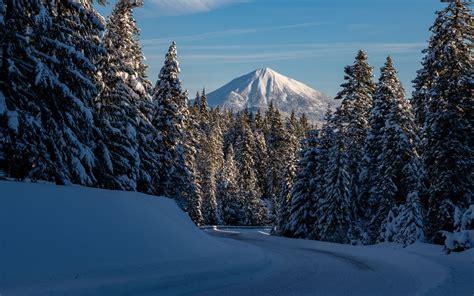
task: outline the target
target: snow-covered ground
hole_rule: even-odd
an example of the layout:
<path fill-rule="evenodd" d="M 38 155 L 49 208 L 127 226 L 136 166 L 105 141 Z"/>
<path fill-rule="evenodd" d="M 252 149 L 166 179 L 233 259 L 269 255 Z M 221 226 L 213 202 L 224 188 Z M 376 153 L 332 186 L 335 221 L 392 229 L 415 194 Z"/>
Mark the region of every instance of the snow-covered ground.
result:
<path fill-rule="evenodd" d="M 258 295 L 472 295 L 474 291 L 474 254 L 472 250 L 458 254 L 445 255 L 440 246 L 419 244 L 406 248 L 395 245 L 384 245 L 361 247 L 273 237 L 258 229 L 200 230 L 182 213 L 172 200 L 139 194 L 77 187 L 63 187 L 46 184 L 31 184 L 0 181 L 0 292 L 1 296 L 16 295 Z"/>

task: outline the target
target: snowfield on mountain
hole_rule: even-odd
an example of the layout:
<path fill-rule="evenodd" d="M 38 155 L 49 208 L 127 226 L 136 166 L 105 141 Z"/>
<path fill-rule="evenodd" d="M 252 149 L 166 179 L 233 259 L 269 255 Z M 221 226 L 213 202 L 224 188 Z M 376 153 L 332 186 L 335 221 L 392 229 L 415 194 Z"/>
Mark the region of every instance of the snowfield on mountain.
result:
<path fill-rule="evenodd" d="M 261 230 L 199 230 L 171 199 L 135 193 L 94 189 L 82 187 L 0 181 L 0 292 L 1 296 L 18 295 L 242 295 L 471 295 L 474 290 L 474 250 L 446 255 L 441 246 L 417 243 L 405 248 L 396 244 L 385 244 L 370 246 L 353 246 L 270 236 Z"/>
<path fill-rule="evenodd" d="M 267 110 L 269 104 L 273 103 L 275 107 L 287 115 L 294 110 L 297 115 L 305 113 L 309 118 L 315 122 L 321 122 L 328 105 L 332 100 L 324 94 L 300 82 L 285 76 L 269 68 L 261 68 L 233 80 L 224 86 L 208 94 L 209 106 L 218 106 L 229 110 L 240 111 L 247 108 L 252 111 L 259 110 Z"/>

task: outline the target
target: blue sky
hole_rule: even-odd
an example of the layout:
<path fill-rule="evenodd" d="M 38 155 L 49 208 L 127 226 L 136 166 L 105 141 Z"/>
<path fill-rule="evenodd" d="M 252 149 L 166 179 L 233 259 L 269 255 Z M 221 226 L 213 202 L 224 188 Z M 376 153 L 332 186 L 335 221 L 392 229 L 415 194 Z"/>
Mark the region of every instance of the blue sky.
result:
<path fill-rule="evenodd" d="M 411 93 L 411 81 L 420 67 L 421 53 L 430 35 L 429 29 L 435 18 L 435 12 L 444 6 L 437 0 L 270 0 L 145 0 L 145 7 L 136 9 L 135 14 L 141 33 L 141 38 L 146 61 L 149 66 L 149 78 L 154 82 L 162 65 L 164 56 L 171 41 L 177 41 L 184 87 L 192 94 L 204 87 L 209 91 L 216 89 L 232 79 L 262 67 L 269 67 L 285 75 L 303 82 L 332 96 L 338 92 L 343 81 L 343 69 L 346 64 L 351 64 L 358 49 L 362 49 L 368 52 L 371 65 L 375 67 L 376 77 L 387 55 L 393 57 L 401 79 L 407 91 Z M 114 1 L 107 6 L 98 10 L 105 16 L 109 14 Z"/>

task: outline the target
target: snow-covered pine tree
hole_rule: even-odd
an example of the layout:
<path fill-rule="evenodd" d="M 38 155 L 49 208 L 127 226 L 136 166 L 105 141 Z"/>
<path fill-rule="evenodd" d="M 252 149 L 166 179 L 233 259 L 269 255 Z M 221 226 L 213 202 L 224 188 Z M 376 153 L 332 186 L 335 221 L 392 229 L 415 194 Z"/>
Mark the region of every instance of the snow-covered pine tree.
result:
<path fill-rule="evenodd" d="M 196 204 L 197 197 L 195 184 L 187 163 L 185 141 L 188 113 L 188 102 L 187 93 L 182 91 L 181 81 L 178 76 L 180 72 L 179 64 L 177 60 L 177 54 L 176 43 L 173 41 L 166 55 L 164 65 L 161 70 L 156 85 L 153 100 L 155 107 L 155 114 L 153 120 L 153 124 L 158 132 L 158 144 L 155 148 L 158 155 L 158 162 L 159 182 L 157 185 L 158 193 L 175 199 L 189 214 L 194 219 L 193 214 L 196 210 L 191 207 Z"/>
<path fill-rule="evenodd" d="M 267 131 L 265 118 L 258 108 L 252 121 L 251 126 L 253 133 L 256 145 L 254 157 L 255 167 L 257 177 L 258 187 L 261 193 L 263 202 L 264 202 L 267 210 L 267 216 L 270 217 L 272 212 L 272 202 L 269 198 L 268 186 L 269 182 L 269 176 L 268 172 L 269 168 L 269 164 L 268 162 L 269 158 L 267 145 L 265 137 Z"/>
<path fill-rule="evenodd" d="M 472 52 L 473 40 L 473 16 L 469 7 L 470 1 L 454 0 L 448 2 L 447 7 L 439 12 L 436 20 L 431 29 L 433 34 L 428 48 L 425 52 L 424 68 L 421 73 L 436 73 L 435 77 L 430 77 L 424 85 L 427 95 L 417 105 L 426 106 L 425 115 L 417 121 L 424 120 L 421 149 L 424 163 L 427 171 L 428 221 L 426 233 L 428 239 L 438 243 L 443 243 L 439 230 L 452 232 L 454 228 L 454 214 L 456 207 L 465 209 L 472 203 L 474 187 L 473 173 L 474 161 L 473 135 L 474 107 L 474 90 L 473 68 L 474 64 Z M 423 75 L 419 75 L 419 80 L 423 82 Z"/>
<path fill-rule="evenodd" d="M 334 131 L 333 142 L 328 153 L 328 158 L 324 175 L 324 195 L 318 204 L 317 221 L 315 225 L 316 229 L 313 236 L 325 241 L 343 243 L 349 243 L 353 238 L 354 216 L 354 212 L 351 191 L 351 177 L 349 173 L 350 167 L 348 149 L 345 135 L 347 126 L 345 126 L 338 109 L 330 124 Z"/>
<path fill-rule="evenodd" d="M 396 218 L 396 229 L 390 239 L 395 242 L 401 243 L 405 245 L 411 244 L 419 241 L 423 241 L 424 239 L 425 220 L 424 219 L 424 210 L 422 206 L 418 192 L 410 192 L 404 204 L 399 207 L 398 211 L 398 215 Z"/>
<path fill-rule="evenodd" d="M 238 178 L 239 190 L 239 195 L 242 200 L 243 219 L 242 220 L 243 225 L 261 225 L 267 221 L 266 212 L 257 183 L 254 160 L 255 148 L 255 142 L 252 131 L 249 124 L 248 114 L 243 112 L 239 113 L 237 118 L 238 126 L 235 151 L 237 163 L 237 167 L 239 172 Z"/>
<path fill-rule="evenodd" d="M 325 113 L 324 122 L 321 129 L 320 136 L 320 162 L 319 160 L 320 176 L 321 180 L 320 181 L 317 190 L 322 194 L 323 191 L 326 184 L 323 177 L 325 172 L 325 168 L 327 167 L 328 159 L 329 152 L 334 142 L 334 126 L 333 122 L 334 118 L 334 112 L 331 105 L 328 105 Z"/>
<path fill-rule="evenodd" d="M 202 135 L 202 130 L 201 126 L 199 105 L 190 104 L 186 97 L 185 105 L 182 100 L 177 102 L 182 102 L 177 106 L 184 119 L 183 124 L 184 129 L 183 138 L 184 155 L 185 163 L 190 173 L 190 184 L 193 184 L 189 189 L 188 196 L 189 194 L 188 201 L 191 203 L 189 209 L 194 211 L 194 216 L 191 215 L 192 219 L 198 224 L 204 223 L 202 215 L 202 193 L 200 181 L 200 173 L 198 163 L 198 159 L 200 156 L 201 147 L 200 143 Z M 197 223 L 198 220 L 202 222 Z M 186 96 L 187 96 L 187 92 L 185 92 Z"/>
<path fill-rule="evenodd" d="M 359 213 L 358 214 L 361 223 L 366 224 L 374 215 L 377 210 L 378 200 L 379 196 L 377 197 L 370 193 L 374 183 L 384 178 L 384 172 L 380 172 L 379 168 L 381 159 L 380 158 L 383 149 L 382 145 L 385 128 L 385 123 L 390 110 L 390 101 L 394 95 L 400 95 L 401 89 L 393 89 L 395 80 L 395 70 L 390 57 L 382 70 L 374 97 L 374 102 L 370 112 L 368 121 L 369 129 L 365 141 L 363 157 L 361 161 L 359 173 L 359 188 L 357 200 Z"/>
<path fill-rule="evenodd" d="M 268 160 L 269 158 L 267 146 L 265 139 L 264 131 L 258 127 L 257 122 L 255 122 L 256 126 L 253 131 L 255 142 L 255 152 L 254 156 L 255 168 L 258 186 L 259 190 L 262 194 L 262 198 L 266 206 L 267 210 L 267 215 L 271 217 L 272 207 L 272 203 L 268 196 L 269 196 L 268 189 L 268 173 L 269 167 Z M 257 116 L 254 118 L 257 120 Z"/>
<path fill-rule="evenodd" d="M 50 29 L 37 34 L 38 38 L 38 46 L 43 53 L 43 60 L 48 69 L 37 74 L 37 80 L 43 85 L 49 85 L 52 89 L 46 90 L 41 97 L 50 99 L 48 104 L 57 125 L 58 138 L 55 138 L 60 156 L 65 165 L 69 182 L 85 185 L 95 185 L 96 181 L 93 171 L 97 164 L 94 152 L 96 143 L 94 135 L 95 128 L 94 119 L 94 102 L 100 90 L 99 86 L 100 80 L 96 65 L 97 61 L 103 57 L 105 52 L 99 41 L 104 29 L 104 19 L 93 9 L 94 1 L 105 5 L 105 1 L 98 1 L 86 0 L 81 2 L 73 1 L 66 1 L 46 2 L 46 6 L 50 14 L 54 16 Z M 58 78 L 53 80 L 51 74 Z M 53 92 L 54 96 L 47 96 Z"/>
<path fill-rule="evenodd" d="M 156 191 L 151 189 L 156 178 L 152 172 L 156 169 L 154 161 L 146 157 L 147 152 L 151 153 L 152 149 L 147 149 L 146 137 L 150 137 L 149 141 L 153 141 L 153 129 L 147 116 L 139 109 L 146 107 L 145 101 L 149 99 L 150 83 L 145 79 L 143 60 L 138 40 L 139 31 L 133 17 L 133 9 L 141 5 L 140 1 L 120 0 L 115 6 L 107 23 L 107 29 L 102 42 L 107 51 L 107 56 L 100 63 L 100 68 L 103 80 L 103 89 L 97 105 L 97 124 L 100 128 L 104 141 L 99 147 L 97 153 L 101 162 L 99 186 L 108 188 L 133 191 L 139 189 L 148 193 Z M 142 133 L 142 129 L 147 130 L 147 134 Z M 146 170 L 142 166 L 147 166 Z"/>
<path fill-rule="evenodd" d="M 7 67 L 5 79 L 9 82 L 6 87 L 6 105 L 16 116 L 17 125 L 6 150 L 7 154 L 16 151 L 18 155 L 9 160 L 11 175 L 20 178 L 42 179 L 62 184 L 73 183 L 90 186 L 96 184 L 93 172 L 96 162 L 93 152 L 95 144 L 93 133 L 95 129 L 93 119 L 93 101 L 98 91 L 98 77 L 94 63 L 104 53 L 99 43 L 99 37 L 103 29 L 102 20 L 92 7 L 92 1 L 75 2 L 71 1 L 52 2 L 32 1 L 7 1 L 5 15 L 6 33 L 2 57 L 2 68 Z M 21 83 L 23 89 L 17 92 Z"/>
<path fill-rule="evenodd" d="M 285 235 L 300 238 L 308 238 L 314 232 L 314 228 L 316 221 L 316 215 L 318 208 L 319 197 L 321 193 L 318 186 L 321 179 L 321 158 L 321 148 L 319 135 L 317 131 L 310 131 L 302 149 L 300 159 L 297 166 L 297 173 L 295 177 L 290 207 L 290 213 L 288 229 Z M 317 237 L 310 237 L 316 240 Z"/>
<path fill-rule="evenodd" d="M 404 97 L 405 92 L 399 80 L 390 56 L 381 71 L 381 77 L 378 84 L 375 96 L 377 106 L 381 106 L 380 112 L 385 114 L 384 126 L 375 125 L 381 132 L 377 141 L 380 148 L 373 159 L 376 165 L 369 174 L 370 188 L 368 192 L 369 196 L 368 208 L 375 208 L 369 228 L 367 242 L 374 242 L 374 237 L 381 241 L 396 241 L 404 243 L 408 243 L 423 239 L 423 214 L 420 205 L 420 198 L 421 182 L 423 174 L 421 163 L 416 148 L 418 141 L 417 130 L 410 104 Z M 396 217 L 394 221 L 391 221 L 390 211 Z M 374 116 L 378 108 L 374 107 L 373 112 Z M 394 222 L 398 225 L 386 225 Z"/>
<path fill-rule="evenodd" d="M 200 128 L 201 132 L 200 141 L 200 148 L 197 159 L 197 163 L 200 177 L 199 181 L 201 188 L 203 203 L 202 202 L 203 215 L 205 223 L 209 225 L 219 224 L 221 221 L 217 206 L 216 177 L 218 168 L 222 166 L 224 158 L 223 147 L 223 136 L 220 127 L 219 122 L 216 117 L 211 121 L 211 113 L 208 108 L 205 90 L 203 90 L 200 100 Z"/>
<path fill-rule="evenodd" d="M 254 131 L 259 131 L 265 134 L 267 130 L 267 126 L 265 118 L 260 109 L 257 109 L 254 119 L 254 125 L 253 127 Z"/>
<path fill-rule="evenodd" d="M 269 196 L 267 198 L 271 201 L 272 211 L 270 218 L 275 222 L 279 214 L 279 210 L 280 202 L 279 204 L 280 191 L 286 164 L 282 159 L 283 159 L 287 152 L 288 144 L 288 137 L 286 133 L 282 117 L 278 109 L 275 108 L 271 102 L 265 117 L 268 125 L 268 130 L 266 136 L 266 140 L 268 152 L 268 176 L 267 192 Z"/>
<path fill-rule="evenodd" d="M 348 173 L 350 178 L 350 185 L 349 187 L 351 199 L 356 200 L 359 185 L 358 182 L 358 177 L 363 157 L 364 142 L 367 136 L 369 125 L 368 121 L 369 113 L 373 103 L 373 95 L 375 88 L 373 81 L 373 69 L 369 66 L 367 54 L 363 51 L 359 51 L 356 57 L 354 64 L 345 68 L 345 76 L 344 78 L 346 82 L 341 85 L 342 89 L 335 98 L 342 101 L 338 112 L 338 119 L 345 128 L 342 136 L 347 149 L 349 165 Z"/>
<path fill-rule="evenodd" d="M 237 166 L 234 159 L 234 150 L 232 144 L 229 149 L 224 163 L 219 170 L 217 174 L 217 185 L 218 207 L 221 214 L 223 225 L 242 225 L 244 214 L 242 211 L 243 207 L 243 202 L 239 194 L 239 187 L 237 182 L 238 174 Z"/>
<path fill-rule="evenodd" d="M 201 121 L 205 123 L 209 123 L 210 119 L 210 112 L 209 107 L 207 101 L 207 95 L 205 89 L 203 89 L 201 93 L 201 96 L 199 102 L 199 107 L 200 117 Z"/>
<path fill-rule="evenodd" d="M 204 225 L 204 219 L 202 213 L 202 193 L 200 183 L 200 174 L 198 166 L 198 159 L 200 147 L 201 132 L 199 118 L 199 104 L 200 94 L 197 92 L 197 97 L 192 106 L 188 106 L 188 110 L 189 114 L 186 123 L 186 135 L 185 139 L 186 153 L 186 162 L 192 178 L 192 182 L 194 183 L 194 197 L 190 201 L 188 213 L 193 221 L 198 225 Z"/>
<path fill-rule="evenodd" d="M 331 152 L 335 142 L 335 126 L 334 124 L 335 116 L 331 105 L 329 103 L 325 115 L 325 121 L 320 132 L 318 142 L 311 144 L 320 149 L 315 150 L 317 153 L 315 161 L 317 166 L 317 170 L 313 172 L 312 187 L 314 191 L 314 198 L 317 202 L 314 206 L 315 211 L 312 215 L 317 218 L 312 230 L 307 236 L 312 239 L 320 239 L 320 230 L 317 223 L 320 216 L 325 214 L 319 211 L 320 205 L 323 201 L 326 195 L 326 188 L 332 185 L 330 180 L 326 179 L 326 173 L 329 169 L 330 152 Z M 308 144 L 314 143 L 312 139 Z"/>
<path fill-rule="evenodd" d="M 279 191 L 278 204 L 279 202 L 279 211 L 276 223 L 278 231 L 284 236 L 289 230 L 289 224 L 291 208 L 291 200 L 294 181 L 296 173 L 297 160 L 299 155 L 300 145 L 299 131 L 300 129 L 298 120 L 294 112 L 292 112 L 289 118 L 286 119 L 286 126 L 287 148 L 281 160 L 285 165 Z"/>
<path fill-rule="evenodd" d="M 7 138 L 7 124 L 8 120 L 7 115 L 6 99 L 3 93 L 3 91 L 0 87 L 0 179 L 4 179 L 7 176 L 5 168 L 6 168 L 6 157 L 5 153 Z"/>
<path fill-rule="evenodd" d="M 239 129 L 235 114 L 231 111 L 227 110 L 229 111 L 222 111 L 224 112 L 223 117 L 223 121 L 225 128 L 223 132 L 224 138 L 224 153 L 225 159 L 231 145 L 234 147 L 234 152 L 236 145 L 235 147 L 236 142 L 237 132 Z"/>
<path fill-rule="evenodd" d="M 200 108 L 200 96 L 201 96 L 199 92 L 197 92 L 194 100 L 193 103 L 192 113 L 195 115 L 199 114 Z"/>
<path fill-rule="evenodd" d="M 300 116 L 299 121 L 299 131 L 298 136 L 302 139 L 306 137 L 308 132 L 311 130 L 311 125 L 307 116 L 306 113 L 304 113 Z"/>
<path fill-rule="evenodd" d="M 32 33 L 28 28 L 38 27 L 43 29 L 49 27 L 51 23 L 51 17 L 46 11 L 41 1 L 3 1 L 2 6 L 2 17 L 0 25 L 1 32 L 1 63 L 0 88 L 1 92 L 0 133 L 1 157 L 0 170 L 6 175 L 17 179 L 36 178 L 52 181 L 65 178 L 59 177 L 63 171 L 56 172 L 56 167 L 45 143 L 51 141 L 44 130 L 40 110 L 47 108 L 39 98 L 38 87 L 35 83 L 35 71 L 40 68 L 41 62 L 36 55 L 37 51 L 31 41 Z"/>
<path fill-rule="evenodd" d="M 154 108 L 151 96 L 152 90 L 152 85 L 146 74 L 147 68 L 144 62 L 144 58 L 139 39 L 140 31 L 133 16 L 133 9 L 143 6 L 143 0 L 128 0 L 128 7 L 130 7 L 128 18 L 129 31 L 133 35 L 127 35 L 129 41 L 128 46 L 130 50 L 129 62 L 126 63 L 132 70 L 127 78 L 127 82 L 136 94 L 138 94 L 138 98 L 135 102 L 138 108 L 138 150 L 140 158 L 140 162 L 137 189 L 142 192 L 150 194 L 154 194 L 156 191 L 155 185 L 158 174 L 157 169 L 157 156 L 153 148 L 157 145 L 156 138 L 157 132 L 152 123 Z"/>

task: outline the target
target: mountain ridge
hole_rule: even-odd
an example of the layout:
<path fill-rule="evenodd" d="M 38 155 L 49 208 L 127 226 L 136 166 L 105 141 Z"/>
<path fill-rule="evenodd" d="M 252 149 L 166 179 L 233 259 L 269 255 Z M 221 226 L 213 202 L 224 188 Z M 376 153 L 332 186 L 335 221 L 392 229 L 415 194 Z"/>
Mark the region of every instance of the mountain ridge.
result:
<path fill-rule="evenodd" d="M 271 102 L 281 111 L 285 114 L 289 114 L 293 109 L 298 116 L 304 113 L 314 122 L 322 122 L 328 105 L 331 103 L 331 98 L 319 91 L 314 89 L 303 83 L 283 75 L 268 67 L 257 69 L 247 74 L 234 79 L 220 88 L 208 94 L 207 98 L 210 106 L 219 106 L 225 109 L 239 111 L 247 108 L 253 111 L 258 110 L 266 110 Z"/>

